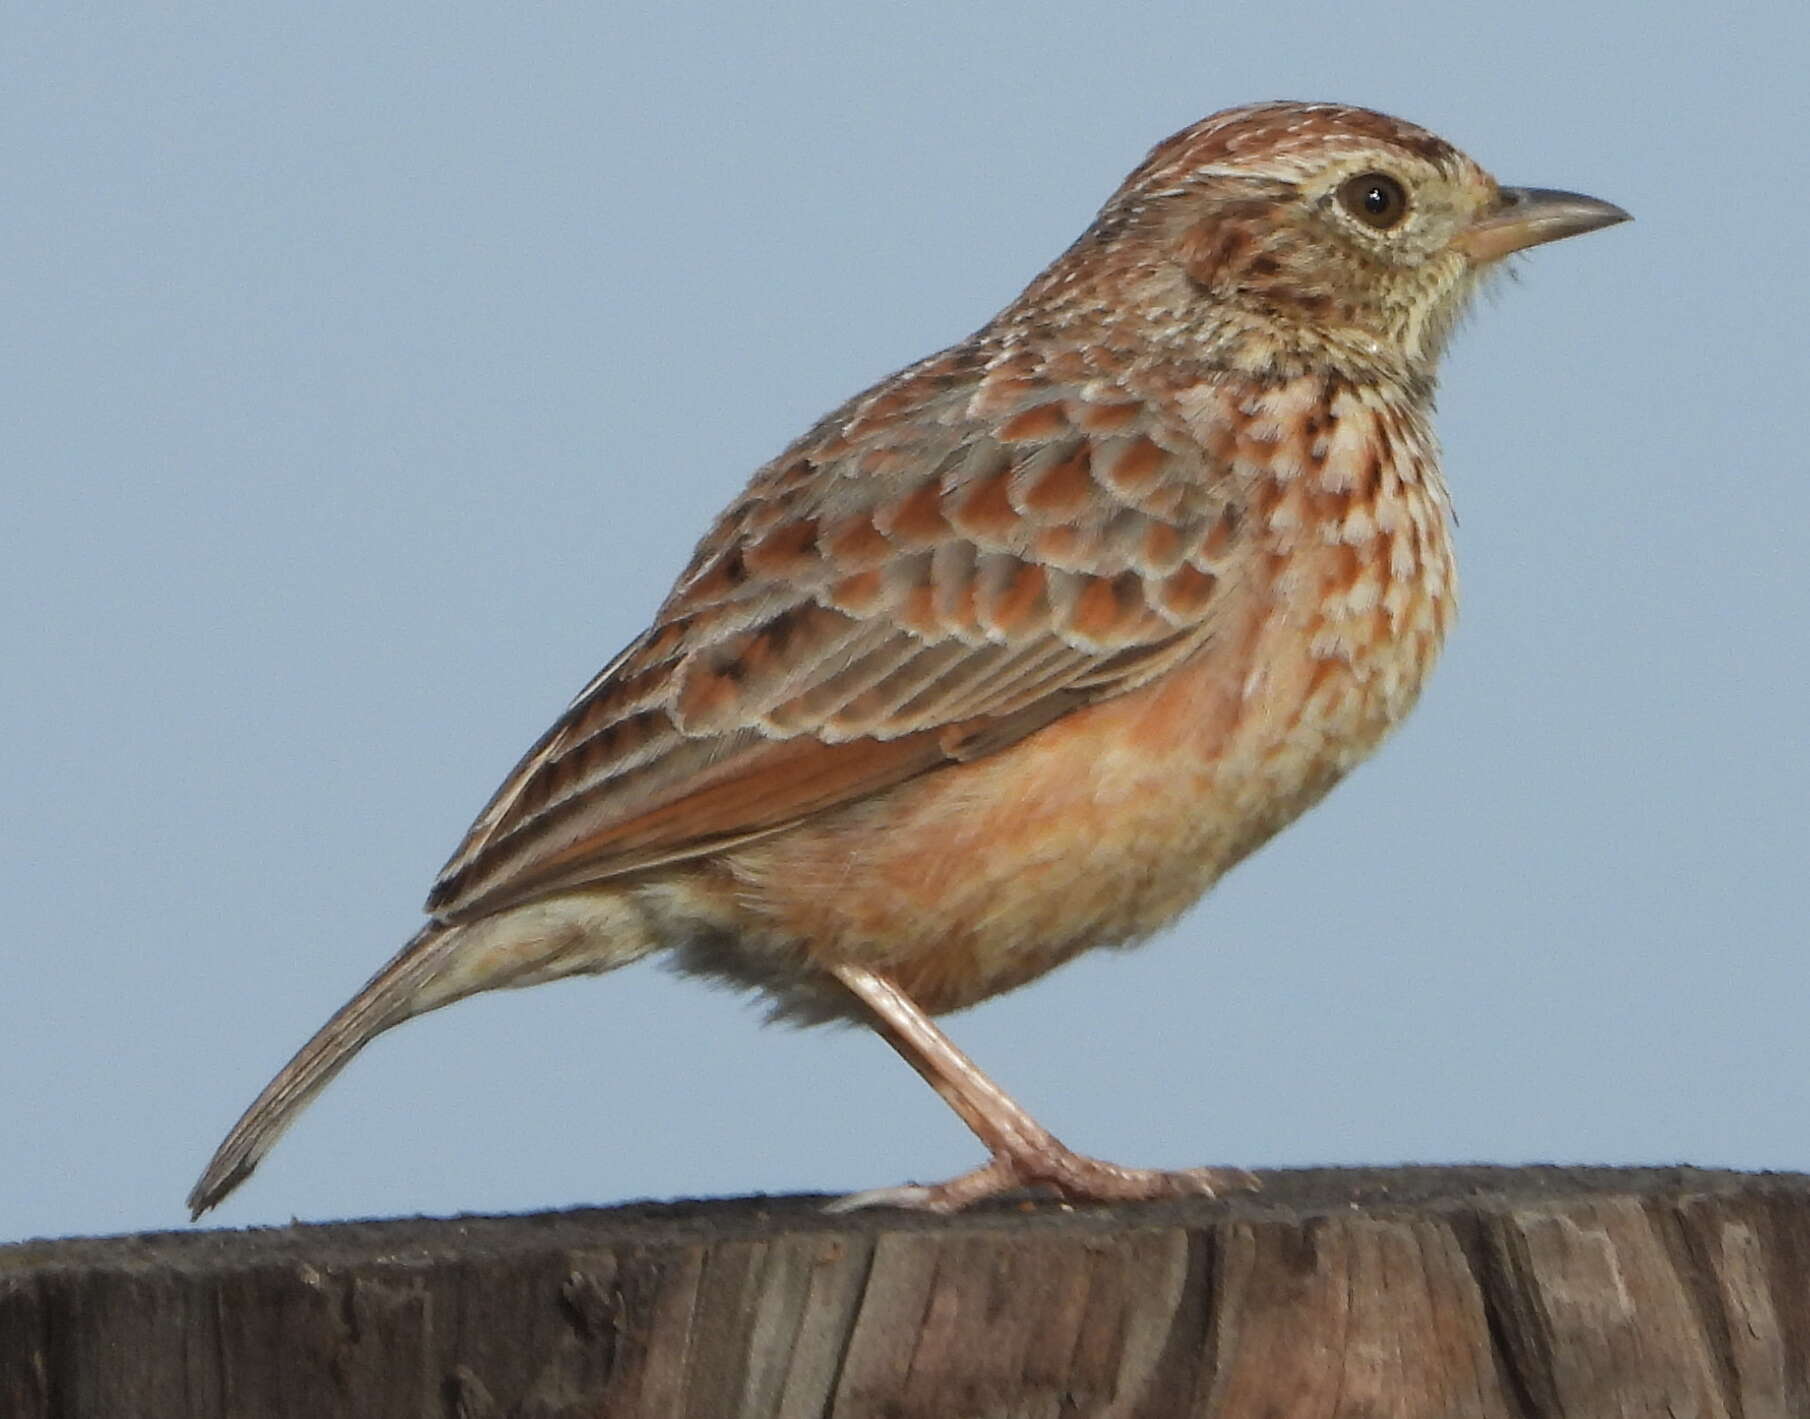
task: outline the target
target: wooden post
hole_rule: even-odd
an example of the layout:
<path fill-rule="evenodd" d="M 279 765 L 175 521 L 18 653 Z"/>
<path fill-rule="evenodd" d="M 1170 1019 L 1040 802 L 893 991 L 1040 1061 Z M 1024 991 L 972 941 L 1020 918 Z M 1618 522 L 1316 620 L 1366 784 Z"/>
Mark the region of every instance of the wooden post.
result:
<path fill-rule="evenodd" d="M 1272 1172 L 1261 1193 L 1220 1202 L 1070 1210 L 1046 1201 L 939 1220 L 887 1212 L 826 1217 L 811 1198 L 736 1199 L 516 1217 L 389 1221 L 36 1242 L 0 1248 L 0 1414 L 7 1419 L 325 1419 L 529 1419 L 739 1419 L 743 1416 L 1034 1419 L 1092 1416 L 1240 1419 L 1636 1419 L 1801 1419 L 1810 1414 L 1810 1177 L 1674 1170 L 1414 1168 Z"/>

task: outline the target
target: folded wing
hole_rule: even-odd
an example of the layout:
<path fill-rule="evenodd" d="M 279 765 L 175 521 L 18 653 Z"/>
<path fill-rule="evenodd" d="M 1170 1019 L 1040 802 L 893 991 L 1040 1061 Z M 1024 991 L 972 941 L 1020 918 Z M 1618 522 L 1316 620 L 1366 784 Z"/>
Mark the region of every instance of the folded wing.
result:
<path fill-rule="evenodd" d="M 760 473 L 710 532 L 650 629 L 590 684 L 508 778 L 442 872 L 427 909 L 450 922 L 763 836 L 943 766 L 998 751 L 1077 708 L 1134 687 L 1204 647 L 1242 580 L 1235 554 L 1239 510 L 1221 470 L 1111 381 L 1048 370 L 1029 356 L 956 349 L 905 371 L 833 414 Z"/>

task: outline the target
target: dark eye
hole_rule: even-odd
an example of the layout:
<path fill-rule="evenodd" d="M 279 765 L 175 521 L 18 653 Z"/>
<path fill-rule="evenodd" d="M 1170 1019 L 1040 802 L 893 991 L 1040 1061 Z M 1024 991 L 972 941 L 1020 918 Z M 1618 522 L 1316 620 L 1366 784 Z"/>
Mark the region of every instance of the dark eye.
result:
<path fill-rule="evenodd" d="M 1382 173 L 1369 172 L 1349 179 L 1338 188 L 1337 199 L 1346 211 L 1366 225 L 1378 230 L 1386 230 L 1395 226 L 1405 217 L 1408 209 L 1407 193 L 1399 181 Z"/>

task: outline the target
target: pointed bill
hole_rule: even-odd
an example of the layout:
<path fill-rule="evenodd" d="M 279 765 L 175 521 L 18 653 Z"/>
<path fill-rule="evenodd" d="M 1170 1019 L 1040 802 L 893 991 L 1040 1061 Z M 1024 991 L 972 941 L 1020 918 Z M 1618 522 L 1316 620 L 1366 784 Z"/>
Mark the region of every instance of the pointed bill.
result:
<path fill-rule="evenodd" d="M 1539 188 L 1501 188 L 1501 205 L 1476 221 L 1457 237 L 1457 244 L 1476 262 L 1487 262 L 1536 245 L 1600 229 L 1632 219 L 1630 213 L 1613 204 L 1577 193 Z"/>

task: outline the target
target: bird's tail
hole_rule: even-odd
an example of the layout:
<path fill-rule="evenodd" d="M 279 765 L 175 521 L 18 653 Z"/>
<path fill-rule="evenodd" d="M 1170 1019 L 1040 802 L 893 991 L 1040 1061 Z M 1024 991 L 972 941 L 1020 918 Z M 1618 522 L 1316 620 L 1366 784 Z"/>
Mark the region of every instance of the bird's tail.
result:
<path fill-rule="evenodd" d="M 641 958 L 659 947 L 653 923 L 629 893 L 601 891 L 560 895 L 462 924 L 429 923 L 314 1035 L 264 1089 L 227 1135 L 186 1201 L 195 1218 L 219 1202 L 250 1174 L 297 1114 L 375 1036 L 401 1022 L 483 990 L 530 985 L 574 975 L 607 972 Z"/>
<path fill-rule="evenodd" d="M 424 927 L 343 1007 L 296 1054 L 269 1083 L 231 1129 L 186 1200 L 193 1218 L 214 1206 L 247 1178 L 295 1117 L 367 1043 L 382 1031 L 446 1000 L 432 999 L 428 988 L 458 944 L 463 929 L 430 924 Z"/>

